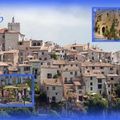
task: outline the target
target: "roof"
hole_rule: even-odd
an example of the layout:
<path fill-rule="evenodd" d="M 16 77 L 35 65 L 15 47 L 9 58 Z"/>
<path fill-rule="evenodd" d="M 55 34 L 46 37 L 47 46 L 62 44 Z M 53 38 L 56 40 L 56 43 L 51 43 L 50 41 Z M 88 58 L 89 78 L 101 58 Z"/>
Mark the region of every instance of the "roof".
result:
<path fill-rule="evenodd" d="M 49 69 L 47 68 L 52 69 L 59 69 L 59 67 L 57 66 L 53 66 L 49 65 L 51 66 L 44 65 L 40 67 L 42 68 Z"/>
<path fill-rule="evenodd" d="M 113 67 L 113 65 L 109 63 L 105 63 L 101 62 L 102 63 L 98 62 L 94 63 L 89 62 L 85 62 L 80 64 L 82 65 L 80 66 L 84 67 L 88 66 L 89 67 L 96 66 L 100 67 L 98 66 L 103 67 Z"/>
<path fill-rule="evenodd" d="M 67 66 L 63 68 L 63 71 L 67 72 L 68 71 L 80 71 L 80 68 L 75 66 L 70 67 L 72 66 Z"/>
<path fill-rule="evenodd" d="M 0 66 L 8 66 L 8 64 L 4 62 L 0 62 Z"/>
<path fill-rule="evenodd" d="M 48 51 L 49 49 L 49 47 L 46 47 L 44 46 L 39 49 L 42 51 Z"/>
<path fill-rule="evenodd" d="M 60 79 L 46 79 L 45 81 L 44 79 L 44 84 L 50 86 L 62 86 L 61 81 L 60 83 Z"/>
<path fill-rule="evenodd" d="M 32 65 L 26 64 L 20 64 L 17 66 L 21 67 L 28 66 L 28 67 Z"/>
<path fill-rule="evenodd" d="M 119 75 L 115 74 L 107 74 L 108 77 L 115 77 L 116 76 L 117 77 Z"/>
<path fill-rule="evenodd" d="M 63 60 L 53 60 L 53 65 L 66 65 L 67 63 L 67 61 Z"/>
<path fill-rule="evenodd" d="M 82 75 L 85 77 L 93 77 L 100 78 L 104 78 L 106 77 L 102 74 L 98 74 L 90 73 L 86 73 Z"/>
<path fill-rule="evenodd" d="M 0 32 L 1 34 L 6 32 L 8 29 L 6 28 L 2 28 L 1 30 L 0 28 Z"/>
<path fill-rule="evenodd" d="M 73 84 L 77 86 L 80 86 L 82 84 L 78 81 L 73 81 Z"/>

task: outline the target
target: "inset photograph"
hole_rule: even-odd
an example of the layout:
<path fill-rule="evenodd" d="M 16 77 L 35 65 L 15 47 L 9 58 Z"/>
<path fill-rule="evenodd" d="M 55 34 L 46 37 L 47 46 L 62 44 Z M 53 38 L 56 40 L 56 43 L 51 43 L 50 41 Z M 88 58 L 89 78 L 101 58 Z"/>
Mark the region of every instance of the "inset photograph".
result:
<path fill-rule="evenodd" d="M 120 42 L 120 8 L 93 8 L 92 11 L 92 41 L 95 42 Z"/>
<path fill-rule="evenodd" d="M 0 107 L 10 107 L 8 106 L 14 107 L 25 106 L 25 107 L 29 106 L 31 107 L 33 103 L 32 103 L 33 101 L 32 96 L 34 96 L 33 93 L 33 89 L 32 91 L 33 85 L 33 77 L 32 79 L 31 75 L 15 74 L 3 74 L 1 75 L 0 76 Z"/>

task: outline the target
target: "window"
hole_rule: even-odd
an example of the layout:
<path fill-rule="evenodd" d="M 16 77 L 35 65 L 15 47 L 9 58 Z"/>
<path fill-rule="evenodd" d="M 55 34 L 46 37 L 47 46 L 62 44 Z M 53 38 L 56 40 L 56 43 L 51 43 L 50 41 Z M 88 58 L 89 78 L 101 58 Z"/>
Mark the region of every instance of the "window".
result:
<path fill-rule="evenodd" d="M 95 68 L 96 67 L 92 67 L 93 71 Z"/>
<path fill-rule="evenodd" d="M 102 89 L 102 84 L 98 84 L 98 89 Z"/>
<path fill-rule="evenodd" d="M 75 71 L 75 76 L 77 76 L 77 71 Z"/>
<path fill-rule="evenodd" d="M 74 50 L 77 48 L 73 47 Z"/>
<path fill-rule="evenodd" d="M 47 76 L 48 79 L 52 78 L 52 74 L 50 73 L 48 73 Z"/>
<path fill-rule="evenodd" d="M 102 83 L 102 79 L 98 79 L 98 83 Z"/>
<path fill-rule="evenodd" d="M 110 68 L 110 70 L 113 70 L 113 68 Z"/>
<path fill-rule="evenodd" d="M 30 67 L 24 67 L 24 71 L 30 71 Z"/>
<path fill-rule="evenodd" d="M 104 74 L 104 72 L 101 73 Z"/>
<path fill-rule="evenodd" d="M 82 101 L 83 101 L 83 97 L 81 96 L 79 96 L 79 100 Z"/>
<path fill-rule="evenodd" d="M 93 84 L 91 81 L 90 83 L 91 87 Z"/>
<path fill-rule="evenodd" d="M 73 72 L 70 72 L 71 75 L 73 75 Z"/>
<path fill-rule="evenodd" d="M 90 88 L 91 92 L 93 89 L 91 86 Z"/>
<path fill-rule="evenodd" d="M 44 52 L 42 52 L 42 55 L 44 55 Z"/>
<path fill-rule="evenodd" d="M 53 85 L 52 90 L 55 90 L 55 86 L 54 87 Z"/>
<path fill-rule="evenodd" d="M 90 80 L 92 80 L 92 77 L 90 77 Z"/>
<path fill-rule="evenodd" d="M 100 69 L 103 69 L 103 67 L 100 67 Z"/>
<path fill-rule="evenodd" d="M 44 58 L 44 60 L 47 60 L 47 58 Z"/>
<path fill-rule="evenodd" d="M 56 97 L 54 95 L 52 98 L 52 102 L 56 102 Z"/>
<path fill-rule="evenodd" d="M 67 81 L 67 76 L 65 79 L 66 83 Z"/>
<path fill-rule="evenodd" d="M 22 45 L 22 42 L 20 42 L 17 44 Z"/>
<path fill-rule="evenodd" d="M 32 46 L 36 46 L 36 43 L 33 43 Z"/>
<path fill-rule="evenodd" d="M 92 60 L 94 60 L 94 57 L 92 57 Z"/>
<path fill-rule="evenodd" d="M 37 46 L 40 46 L 42 44 L 38 43 L 37 42 Z"/>
<path fill-rule="evenodd" d="M 113 76 L 112 78 L 111 76 L 111 80 L 114 80 Z"/>

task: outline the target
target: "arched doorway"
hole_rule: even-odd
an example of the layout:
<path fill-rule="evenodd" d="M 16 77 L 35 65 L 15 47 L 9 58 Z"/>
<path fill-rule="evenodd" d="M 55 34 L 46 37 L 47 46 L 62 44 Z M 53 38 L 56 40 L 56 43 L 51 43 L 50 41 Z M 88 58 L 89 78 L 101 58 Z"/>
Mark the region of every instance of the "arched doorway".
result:
<path fill-rule="evenodd" d="M 102 34 L 106 33 L 105 32 L 105 27 L 102 27 Z"/>

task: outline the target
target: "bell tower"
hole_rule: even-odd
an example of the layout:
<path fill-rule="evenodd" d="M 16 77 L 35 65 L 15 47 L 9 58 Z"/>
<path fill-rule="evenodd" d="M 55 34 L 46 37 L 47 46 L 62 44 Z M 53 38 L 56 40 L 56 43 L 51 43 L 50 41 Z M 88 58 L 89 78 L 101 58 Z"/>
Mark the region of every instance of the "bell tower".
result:
<path fill-rule="evenodd" d="M 15 22 L 15 18 L 13 16 L 12 18 L 12 22 L 10 23 L 8 23 L 8 30 L 11 31 L 20 32 L 20 23 Z"/>

